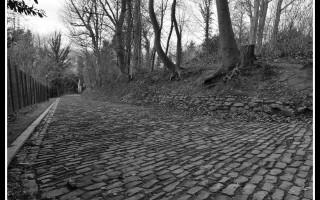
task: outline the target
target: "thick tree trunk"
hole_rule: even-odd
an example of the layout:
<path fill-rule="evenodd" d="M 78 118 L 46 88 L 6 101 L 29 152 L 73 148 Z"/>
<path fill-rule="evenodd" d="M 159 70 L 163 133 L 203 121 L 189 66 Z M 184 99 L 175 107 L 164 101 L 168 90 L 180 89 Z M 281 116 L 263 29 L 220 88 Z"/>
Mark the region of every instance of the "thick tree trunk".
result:
<path fill-rule="evenodd" d="M 257 46 L 256 51 L 259 56 L 261 54 L 262 46 L 263 36 L 265 24 L 266 18 L 267 13 L 268 9 L 269 0 L 262 0 L 260 9 L 259 18 L 258 28 L 257 35 Z"/>
<path fill-rule="evenodd" d="M 282 12 L 281 8 L 283 0 L 278 0 L 277 7 L 276 6 L 276 11 L 273 27 L 273 29 L 271 41 L 272 48 L 274 48 L 276 44 L 278 32 L 279 22 L 280 24 L 281 10 Z"/>
<path fill-rule="evenodd" d="M 229 9 L 227 0 L 216 0 L 217 10 L 218 15 L 219 33 L 220 44 L 222 59 L 222 66 L 221 70 L 226 71 L 232 70 L 239 62 L 239 58 L 240 54 L 235 40 L 231 22 Z"/>
<path fill-rule="evenodd" d="M 242 67 L 249 66 L 253 65 L 254 61 L 255 59 L 256 61 L 256 58 L 254 54 L 254 50 L 255 46 L 253 45 L 244 45 L 243 47 L 242 45 L 240 50 L 241 56 L 241 65 Z"/>
<path fill-rule="evenodd" d="M 180 77 L 180 73 L 178 69 L 174 63 L 167 57 L 161 46 L 161 41 L 160 43 L 161 37 L 161 30 L 157 21 L 156 16 L 154 10 L 154 0 L 149 0 L 149 13 L 154 31 L 155 35 L 155 50 L 156 50 L 158 55 L 164 64 L 166 68 L 168 68 L 172 73 L 174 77 L 176 76 Z"/>
<path fill-rule="evenodd" d="M 260 0 L 254 0 L 254 11 L 250 19 L 250 28 L 249 39 L 249 43 L 255 45 L 256 41 L 257 27 L 258 23 L 259 9 L 260 4 Z"/>
<path fill-rule="evenodd" d="M 240 53 L 238 49 L 232 28 L 229 9 L 227 0 L 216 0 L 216 4 L 218 17 L 219 32 L 220 50 L 221 56 L 222 58 L 220 68 L 206 75 L 201 81 L 202 84 L 208 85 L 212 86 L 221 78 L 226 76 L 228 72 L 232 71 L 234 69 L 239 65 L 240 61 Z"/>

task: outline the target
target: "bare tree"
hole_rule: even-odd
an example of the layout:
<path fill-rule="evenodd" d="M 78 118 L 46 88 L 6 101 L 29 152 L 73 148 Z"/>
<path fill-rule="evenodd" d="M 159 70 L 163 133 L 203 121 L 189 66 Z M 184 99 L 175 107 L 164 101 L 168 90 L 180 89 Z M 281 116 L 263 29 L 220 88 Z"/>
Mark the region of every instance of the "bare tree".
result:
<path fill-rule="evenodd" d="M 170 31 L 169 32 L 167 40 L 166 51 L 165 52 L 167 56 L 168 54 L 169 47 L 170 45 L 170 41 L 172 34 L 174 26 L 174 23 L 172 19 L 171 20 Z"/>
<path fill-rule="evenodd" d="M 273 0 L 261 0 L 260 10 L 259 14 L 259 18 L 257 34 L 257 46 L 256 51 L 258 55 L 261 54 L 262 44 L 264 30 L 266 19 L 268 8 L 268 4 Z"/>
<path fill-rule="evenodd" d="M 131 52 L 132 34 L 133 25 L 132 18 L 132 0 L 127 0 L 127 7 L 126 24 L 126 60 L 128 68 L 128 77 L 129 81 L 133 79 L 133 67 L 131 64 Z"/>
<path fill-rule="evenodd" d="M 236 35 L 238 39 L 238 44 L 241 45 L 243 41 L 245 32 L 246 30 L 246 24 L 245 15 L 247 6 L 245 1 L 236 1 L 233 7 L 232 21 L 233 25 L 235 28 L 234 30 Z"/>
<path fill-rule="evenodd" d="M 174 24 L 175 31 L 177 39 L 177 43 L 176 60 L 176 67 L 179 68 L 180 68 L 182 52 L 182 48 L 181 39 L 182 41 L 181 31 L 179 30 L 179 26 L 176 17 L 176 7 L 177 1 L 175 0 L 173 0 L 171 16 L 172 23 Z"/>
<path fill-rule="evenodd" d="M 204 25 L 204 29 L 205 35 L 204 33 L 205 38 L 204 42 L 206 47 L 208 44 L 208 43 L 211 31 L 211 26 L 210 26 L 212 22 L 212 14 L 213 16 L 212 6 L 213 0 L 201 0 L 200 4 L 199 2 L 200 12 L 203 20 L 205 27 Z"/>
<path fill-rule="evenodd" d="M 150 17 L 153 27 L 155 35 L 155 48 L 157 52 L 157 53 L 164 64 L 166 68 L 168 68 L 172 73 L 171 78 L 180 77 L 180 71 L 177 67 L 166 55 L 161 46 L 161 30 L 155 14 L 154 9 L 154 0 L 149 0 L 149 13 Z"/>
<path fill-rule="evenodd" d="M 48 53 L 49 56 L 52 60 L 53 65 L 51 65 L 47 72 L 49 76 L 50 81 L 56 83 L 58 87 L 57 88 L 58 95 L 62 93 L 63 93 L 64 88 L 62 83 L 60 82 L 62 81 L 65 70 L 70 64 L 69 54 L 70 52 L 70 45 L 67 46 L 63 48 L 61 42 L 61 33 L 59 33 L 55 32 L 53 36 L 49 41 L 49 48 L 50 46 Z"/>
<path fill-rule="evenodd" d="M 133 15 L 134 21 L 134 31 L 133 29 L 134 37 L 134 46 L 133 61 L 133 65 L 136 67 L 140 67 L 141 63 L 142 52 L 141 51 L 141 31 L 142 27 L 141 20 L 141 0 L 135 0 L 134 7 L 134 17 Z"/>
<path fill-rule="evenodd" d="M 95 68 L 95 73 L 96 81 L 93 85 L 101 86 L 101 75 L 100 77 L 101 59 L 100 55 L 101 45 L 103 16 L 100 11 L 97 0 L 82 1 L 80 0 L 70 0 L 67 4 L 66 8 L 66 12 L 67 16 L 66 17 L 67 21 L 70 25 L 70 32 L 72 37 L 82 46 L 86 48 L 91 47 L 95 56 L 96 67 Z M 90 41 L 87 39 L 90 38 Z"/>
<path fill-rule="evenodd" d="M 160 37 L 162 33 L 163 24 L 164 22 L 164 18 L 168 5 L 168 0 L 161 0 L 161 2 L 160 7 L 156 13 L 156 16 L 160 15 L 160 26 L 159 24 L 160 32 Z M 150 67 L 152 72 L 154 69 L 156 54 L 155 41 L 154 39 L 154 44 L 152 49 L 151 52 L 151 61 L 150 63 L 151 67 Z M 149 22 L 152 24 L 152 21 Z M 170 39 L 171 38 L 167 39 L 170 40 Z M 149 13 L 149 8 L 148 11 Z M 172 27 L 171 30 L 173 27 L 172 25 Z"/>
<path fill-rule="evenodd" d="M 49 48 L 50 46 L 49 57 L 54 61 L 57 66 L 62 68 L 66 67 L 69 63 L 69 59 L 68 56 L 70 52 L 70 45 L 69 45 L 64 48 L 62 47 L 61 42 L 61 33 L 59 33 L 55 32 L 53 36 L 49 41 Z"/>
<path fill-rule="evenodd" d="M 274 48 L 276 43 L 279 27 L 280 19 L 282 11 L 284 10 L 294 2 L 296 0 L 291 0 L 286 4 L 282 7 L 283 0 L 278 0 L 276 10 L 275 17 L 273 25 L 273 28 L 271 42 L 273 48 Z"/>
<path fill-rule="evenodd" d="M 254 0 L 253 6 L 251 0 L 247 0 L 248 12 L 248 13 L 250 20 L 250 27 L 249 40 L 249 44 L 255 45 L 256 41 L 257 28 L 258 24 L 259 10 L 260 4 L 260 0 Z"/>

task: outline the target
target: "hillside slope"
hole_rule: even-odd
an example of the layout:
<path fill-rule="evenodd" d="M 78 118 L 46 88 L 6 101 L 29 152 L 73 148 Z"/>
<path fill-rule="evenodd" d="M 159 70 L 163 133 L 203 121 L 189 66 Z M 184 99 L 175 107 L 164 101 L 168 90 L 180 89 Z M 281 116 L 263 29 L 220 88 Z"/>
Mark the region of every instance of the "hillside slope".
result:
<path fill-rule="evenodd" d="M 309 117 L 312 112 L 313 76 L 313 69 L 311 60 L 293 60 L 288 58 L 272 60 L 266 60 L 258 59 L 254 66 L 245 69 L 241 69 L 237 76 L 226 82 L 221 80 L 213 87 L 204 86 L 199 84 L 199 80 L 211 71 L 216 69 L 219 66 L 210 60 L 203 58 L 202 59 L 196 58 L 183 65 L 185 69 L 182 75 L 182 80 L 176 81 L 169 81 L 169 72 L 163 69 L 152 72 L 146 72 L 137 74 L 134 81 L 128 82 L 111 82 L 98 90 L 86 90 L 83 95 L 102 100 L 106 100 L 121 101 L 141 104 L 146 103 L 147 96 L 158 103 L 168 103 L 167 100 L 160 100 L 158 96 L 173 96 L 178 95 L 188 97 L 219 97 L 245 98 L 263 99 L 269 102 L 285 102 L 290 105 L 289 111 L 294 110 L 305 113 L 307 110 Z M 176 104 L 171 99 L 170 104 Z M 183 107 L 188 108 L 185 104 Z"/>

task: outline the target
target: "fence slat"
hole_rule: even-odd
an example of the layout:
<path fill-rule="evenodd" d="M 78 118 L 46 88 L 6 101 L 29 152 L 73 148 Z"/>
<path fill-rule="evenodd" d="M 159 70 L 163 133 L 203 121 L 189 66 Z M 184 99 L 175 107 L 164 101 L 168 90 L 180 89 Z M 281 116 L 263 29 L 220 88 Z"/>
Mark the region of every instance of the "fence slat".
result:
<path fill-rule="evenodd" d="M 7 110 L 8 114 L 12 114 L 10 113 L 14 112 L 13 96 L 12 92 L 13 94 L 12 87 L 12 80 L 11 73 L 10 62 L 8 59 L 7 72 L 7 98 L 8 106 Z"/>
<path fill-rule="evenodd" d="M 15 68 L 15 66 L 14 65 L 10 65 L 11 70 L 9 70 L 13 73 L 11 73 L 13 90 L 13 97 L 14 111 L 16 111 L 20 108 L 19 95 L 19 90 L 17 80 L 17 74 Z"/>
<path fill-rule="evenodd" d="M 35 82 L 35 95 L 36 93 L 35 97 L 36 95 L 35 103 L 39 102 L 38 101 L 38 85 L 36 81 Z"/>
<path fill-rule="evenodd" d="M 24 97 L 25 101 L 25 106 L 26 106 L 30 105 L 28 103 L 28 98 L 27 94 L 28 96 L 27 84 L 26 77 L 26 73 L 23 73 L 23 77 L 24 89 L 25 93 Z"/>
<path fill-rule="evenodd" d="M 12 64 L 8 58 L 7 71 L 7 108 L 8 114 L 14 113 L 16 111 L 24 107 L 31 105 L 49 100 L 49 98 L 56 96 L 55 92 L 57 91 L 53 88 L 49 87 L 48 83 L 43 84 L 28 74 L 18 68 L 17 65 Z"/>
<path fill-rule="evenodd" d="M 23 73 L 20 69 L 19 71 L 19 80 L 21 88 L 22 103 L 22 107 L 25 107 L 26 106 L 25 91 L 25 86 L 24 82 Z"/>
<path fill-rule="evenodd" d="M 29 89 L 29 85 L 28 76 L 29 75 L 25 74 L 24 79 L 25 79 L 26 89 L 26 96 L 27 106 L 31 105 L 30 104 L 29 91 L 30 93 Z"/>
<path fill-rule="evenodd" d="M 33 93 L 32 100 L 32 104 L 35 104 L 36 102 L 35 98 L 36 100 L 36 92 L 35 87 L 35 83 L 34 79 L 30 79 L 32 80 L 32 89 Z"/>
<path fill-rule="evenodd" d="M 24 107 L 23 96 L 23 91 L 21 79 L 21 72 L 16 65 L 15 69 L 17 70 L 17 82 L 19 90 L 19 97 L 20 105 L 20 109 Z"/>
<path fill-rule="evenodd" d="M 32 77 L 30 75 L 29 77 L 29 81 L 30 95 L 30 104 L 33 104 L 33 99 L 34 93 L 32 81 Z"/>
<path fill-rule="evenodd" d="M 43 95 L 42 84 L 40 84 L 40 98 L 41 96 L 40 101 L 43 102 Z"/>

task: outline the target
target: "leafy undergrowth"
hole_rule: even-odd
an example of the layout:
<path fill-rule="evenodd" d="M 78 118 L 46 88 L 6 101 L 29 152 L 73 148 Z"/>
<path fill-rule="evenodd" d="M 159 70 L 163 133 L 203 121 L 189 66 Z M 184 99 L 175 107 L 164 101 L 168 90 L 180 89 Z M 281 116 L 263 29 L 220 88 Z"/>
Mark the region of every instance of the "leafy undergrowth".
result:
<path fill-rule="evenodd" d="M 217 69 L 218 65 L 213 62 L 212 58 L 209 60 L 205 58 L 195 58 L 183 66 L 182 80 L 174 81 L 169 81 L 170 73 L 163 69 L 152 72 L 143 72 L 137 73 L 134 80 L 130 82 L 125 81 L 117 82 L 110 82 L 101 88 L 93 90 L 85 90 L 84 96 L 90 94 L 91 98 L 101 99 L 117 101 L 124 97 L 130 96 L 131 99 L 143 99 L 145 93 L 157 93 L 164 94 L 175 93 L 187 95 L 199 95 L 204 96 L 208 95 L 221 96 L 232 95 L 237 96 L 237 95 L 270 99 L 280 101 L 288 101 L 298 106 L 305 105 L 312 106 L 312 94 L 313 90 L 312 79 L 312 62 L 304 60 L 295 60 L 290 58 L 273 60 L 263 59 L 258 59 L 254 66 L 247 67 L 240 69 L 240 73 L 227 82 L 221 80 L 212 87 L 209 87 L 199 84 L 199 80 L 209 72 Z"/>

